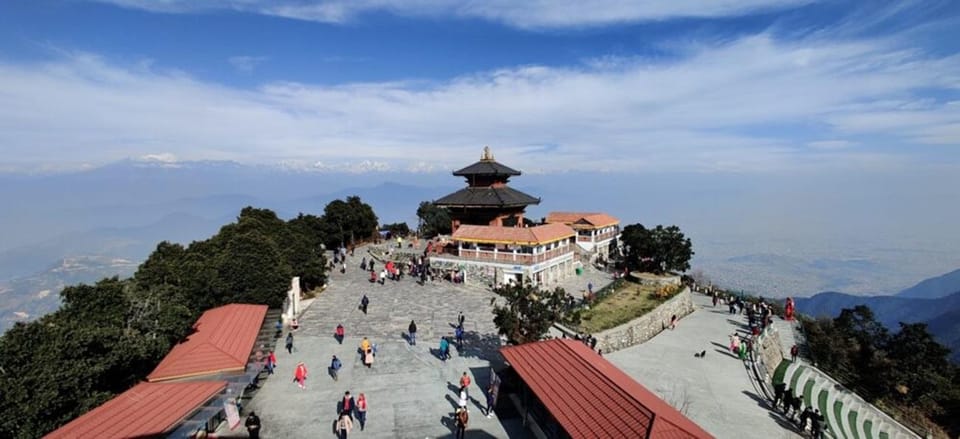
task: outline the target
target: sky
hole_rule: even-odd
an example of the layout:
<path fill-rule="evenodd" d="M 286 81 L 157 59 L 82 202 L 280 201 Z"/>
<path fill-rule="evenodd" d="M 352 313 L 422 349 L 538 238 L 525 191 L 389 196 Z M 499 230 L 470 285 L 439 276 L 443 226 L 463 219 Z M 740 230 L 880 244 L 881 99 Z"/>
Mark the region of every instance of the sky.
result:
<path fill-rule="evenodd" d="M 796 172 L 875 173 L 926 172 L 954 176 L 960 165 L 960 1 L 673 0 L 669 1 L 556 0 L 552 1 L 324 0 L 10 0 L 0 3 L 0 172 L 54 172 L 89 168 L 125 159 L 160 161 L 226 160 L 300 170 L 444 171 L 461 166 L 488 144 L 498 159 L 527 172 L 593 171 L 776 174 Z"/>

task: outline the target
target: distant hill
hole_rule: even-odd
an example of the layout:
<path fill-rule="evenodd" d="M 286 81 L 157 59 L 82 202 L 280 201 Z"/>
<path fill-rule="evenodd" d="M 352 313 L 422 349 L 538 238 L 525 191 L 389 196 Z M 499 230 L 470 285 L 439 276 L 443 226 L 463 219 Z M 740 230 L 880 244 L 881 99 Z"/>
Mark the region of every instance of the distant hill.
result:
<path fill-rule="evenodd" d="M 797 310 L 801 313 L 812 316 L 837 317 L 842 309 L 863 305 L 869 306 L 875 314 L 877 320 L 892 331 L 897 331 L 900 323 L 927 323 L 929 331 L 937 340 L 951 349 L 953 361 L 960 362 L 960 269 L 950 273 L 923 281 L 893 296 L 858 296 L 835 292 L 820 293 L 808 298 L 796 298 Z"/>
<path fill-rule="evenodd" d="M 32 320 L 55 310 L 60 306 L 60 292 L 66 286 L 82 283 L 92 283 L 106 277 L 118 276 L 127 277 L 133 274 L 137 267 L 137 263 L 126 259 L 98 256 L 81 256 L 62 259 L 44 270 L 35 274 L 0 283 L 0 331 L 5 331 L 16 322 Z"/>
<path fill-rule="evenodd" d="M 899 297 L 912 298 L 937 298 L 947 296 L 960 290 L 960 269 L 948 273 L 937 277 L 925 280 L 912 287 L 905 289 L 895 295 Z"/>

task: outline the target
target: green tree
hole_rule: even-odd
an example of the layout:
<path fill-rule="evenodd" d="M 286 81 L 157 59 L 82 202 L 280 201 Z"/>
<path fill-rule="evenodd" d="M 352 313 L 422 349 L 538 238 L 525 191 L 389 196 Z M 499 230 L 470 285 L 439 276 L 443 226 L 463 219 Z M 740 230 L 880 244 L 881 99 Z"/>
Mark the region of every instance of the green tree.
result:
<path fill-rule="evenodd" d="M 410 234 L 410 230 L 408 225 L 404 222 L 397 223 L 385 224 L 380 227 L 386 230 L 393 236 L 406 236 Z"/>
<path fill-rule="evenodd" d="M 219 256 L 218 265 L 219 289 L 218 293 L 219 303 L 252 303 L 265 304 L 271 307 L 278 307 L 282 304 L 292 272 L 276 244 L 261 233 L 254 230 L 234 237 L 229 241 L 223 253 Z"/>
<path fill-rule="evenodd" d="M 422 201 L 419 206 L 416 213 L 419 221 L 418 233 L 422 236 L 428 238 L 443 234 L 448 234 L 452 232 L 451 228 L 452 224 L 448 211 L 444 208 L 439 207 L 429 201 Z"/>
<path fill-rule="evenodd" d="M 495 290 L 496 294 L 506 301 L 504 305 L 494 305 L 494 322 L 500 334 L 507 337 L 511 343 L 520 344 L 540 340 L 548 331 L 553 324 L 564 319 L 567 294 L 560 286 L 553 290 L 541 290 L 537 287 L 529 284 L 522 285 L 510 285 L 499 287 Z M 490 304 L 496 302 L 495 297 Z"/>
<path fill-rule="evenodd" d="M 661 274 L 668 271 L 686 272 L 690 267 L 689 262 L 694 254 L 690 239 L 685 237 L 679 228 L 674 225 L 666 227 L 659 225 L 652 229 L 647 229 L 641 224 L 633 224 L 625 227 L 622 232 L 621 240 L 629 250 L 627 256 L 628 266 L 639 270 Z"/>
<path fill-rule="evenodd" d="M 371 206 L 365 203 L 357 196 L 350 196 L 343 200 L 335 200 L 328 203 L 324 210 L 323 220 L 324 224 L 324 243 L 329 248 L 335 248 L 341 245 L 349 245 L 356 242 L 370 239 L 376 232 L 378 220 Z"/>

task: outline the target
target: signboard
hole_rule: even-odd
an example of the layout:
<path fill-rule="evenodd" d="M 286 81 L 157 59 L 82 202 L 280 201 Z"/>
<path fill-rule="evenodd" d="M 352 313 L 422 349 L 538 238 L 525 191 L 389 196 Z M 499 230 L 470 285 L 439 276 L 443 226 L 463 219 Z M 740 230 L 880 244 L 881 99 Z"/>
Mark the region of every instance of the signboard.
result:
<path fill-rule="evenodd" d="M 234 398 L 228 398 L 224 400 L 224 409 L 226 416 L 228 425 L 231 430 L 240 424 L 240 419 L 236 403 Z"/>

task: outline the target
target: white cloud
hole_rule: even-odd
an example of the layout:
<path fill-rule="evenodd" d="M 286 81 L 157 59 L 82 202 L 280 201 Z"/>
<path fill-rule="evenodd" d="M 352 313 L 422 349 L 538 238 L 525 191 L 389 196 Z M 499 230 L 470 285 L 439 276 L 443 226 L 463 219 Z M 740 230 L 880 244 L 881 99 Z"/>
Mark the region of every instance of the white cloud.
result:
<path fill-rule="evenodd" d="M 960 106 L 929 98 L 933 90 L 956 89 L 949 72 L 960 71 L 960 57 L 936 57 L 879 42 L 781 42 L 762 34 L 723 44 L 685 47 L 681 57 L 667 61 L 638 58 L 566 68 L 535 66 L 512 67 L 432 83 L 416 82 L 361 83 L 326 86 L 297 83 L 269 83 L 251 90 L 204 82 L 179 72 L 119 66 L 85 53 L 42 64 L 0 64 L 0 140 L 6 162 L 99 162 L 145 156 L 283 164 L 289 168 L 324 169 L 403 170 L 457 164 L 474 159 L 484 145 L 491 145 L 499 160 L 525 170 L 623 170 L 778 171 L 806 166 L 883 167 L 886 162 L 908 164 L 915 150 L 931 144 L 959 144 Z M 884 137 L 884 148 L 873 148 L 864 138 L 879 135 Z M 957 158 L 955 150 L 937 148 L 936 154 Z M 836 148 L 857 142 L 858 148 Z"/>
<path fill-rule="evenodd" d="M 171 164 L 178 162 L 176 155 L 169 153 L 158 153 L 156 154 L 147 154 L 140 157 L 141 161 L 152 162 L 157 162 Z"/>
<path fill-rule="evenodd" d="M 813 0 L 682 0 L 660 1 L 586 0 L 536 0 L 532 1 L 498 0 L 320 0 L 312 1 L 294 0 L 96 0 L 126 7 L 169 13 L 188 13 L 224 10 L 240 11 L 316 22 L 341 23 L 366 12 L 383 11 L 402 16 L 454 16 L 485 19 L 523 28 L 548 28 L 593 26 L 609 24 L 660 20 L 687 17 L 728 17 L 793 7 L 813 2 Z"/>
<path fill-rule="evenodd" d="M 259 56 L 235 56 L 228 58 L 228 62 L 236 69 L 242 72 L 252 72 L 258 65 L 267 60 L 267 57 Z"/>

